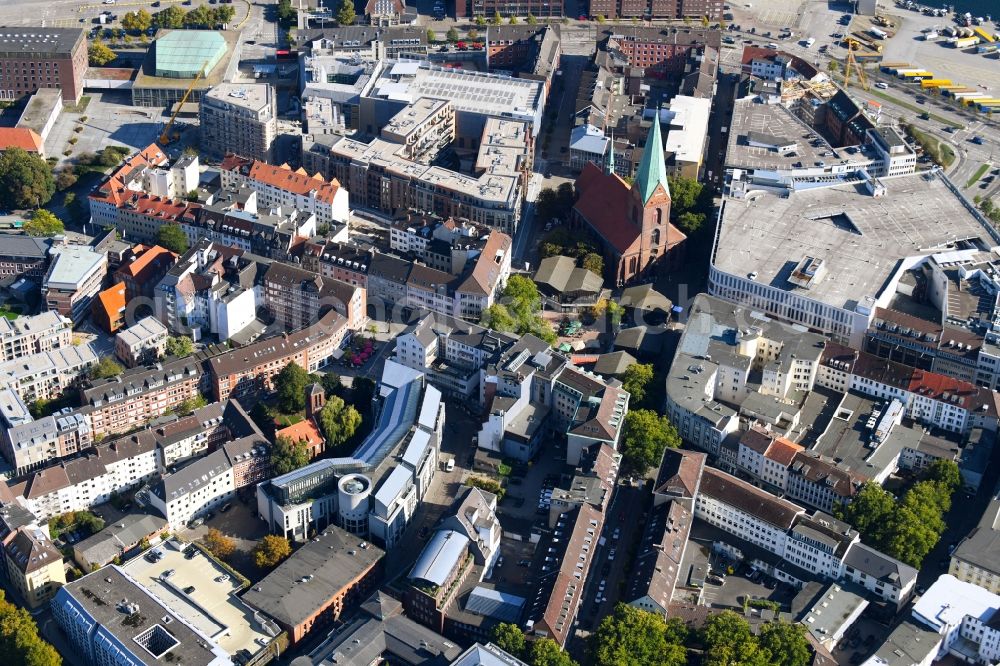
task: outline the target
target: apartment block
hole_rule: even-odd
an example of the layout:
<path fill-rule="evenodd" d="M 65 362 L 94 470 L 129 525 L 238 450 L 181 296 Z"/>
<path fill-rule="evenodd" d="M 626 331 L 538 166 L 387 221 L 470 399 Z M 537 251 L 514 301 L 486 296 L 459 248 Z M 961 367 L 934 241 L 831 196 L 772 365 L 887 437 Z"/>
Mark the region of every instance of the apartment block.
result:
<path fill-rule="evenodd" d="M 151 315 L 140 320 L 130 327 L 120 332 L 115 338 L 115 355 L 129 368 L 154 363 L 166 354 L 166 344 L 169 336 L 167 328 Z"/>
<path fill-rule="evenodd" d="M 325 310 L 331 309 L 344 317 L 350 330 L 362 330 L 367 319 L 366 289 L 334 279 L 324 278 L 318 274 L 287 263 L 274 262 L 264 276 L 264 303 L 277 322 L 289 329 L 298 329 L 309 326 L 316 322 Z"/>
<path fill-rule="evenodd" d="M 347 224 L 350 205 L 348 191 L 337 179 L 326 180 L 315 168 L 308 172 L 304 169 L 293 170 L 286 165 L 275 166 L 258 159 L 244 158 L 238 153 L 224 159 L 221 166 L 222 185 L 224 189 L 245 187 L 258 194 L 258 204 L 261 209 L 283 208 L 313 215 L 319 225 Z"/>
<path fill-rule="evenodd" d="M 272 154 L 272 145 L 277 133 L 277 116 L 275 92 L 271 85 L 265 83 L 249 84 L 222 83 L 203 94 L 200 102 L 201 150 L 220 159 L 230 152 L 263 161 L 270 161 Z"/>
<path fill-rule="evenodd" d="M 55 414 L 32 421 L 29 416 L 27 420 L 2 431 L 0 438 L 4 458 L 9 462 L 18 476 L 51 463 L 56 460 L 68 457 L 85 450 L 93 444 L 93 434 L 88 421 L 81 413 L 67 409 Z"/>
<path fill-rule="evenodd" d="M 124 283 L 126 290 L 126 295 L 129 300 L 138 297 L 152 298 L 154 294 L 154 288 L 178 259 L 178 255 L 164 248 L 157 245 L 150 247 L 139 245 L 132 247 L 127 259 L 114 274 L 114 280 Z"/>
<path fill-rule="evenodd" d="M 39 608 L 49 602 L 66 582 L 62 553 L 56 548 L 45 531 L 37 527 L 20 527 L 4 541 L 4 560 L 8 580 L 26 602 L 31 610 Z"/>
<path fill-rule="evenodd" d="M 13 320 L 0 317 L 0 361 L 7 361 L 22 357 L 53 350 L 58 348 L 70 346 L 72 341 L 72 321 L 55 311 L 48 311 L 32 316 L 21 316 Z"/>
<path fill-rule="evenodd" d="M 44 88 L 60 89 L 63 99 L 75 103 L 79 101 L 83 91 L 83 79 L 88 66 L 87 44 L 84 31 L 80 28 L 27 27 L 23 28 L 8 28 L 5 34 L 6 41 L 0 54 L 0 98 L 7 100 L 18 100 Z"/>
<path fill-rule="evenodd" d="M 12 388 L 26 401 L 47 400 L 59 397 L 64 391 L 82 379 L 89 368 L 98 363 L 98 356 L 88 344 L 64 347 L 0 363 L 0 384 Z"/>
<path fill-rule="evenodd" d="M 992 498 L 977 525 L 958 544 L 950 557 L 948 573 L 961 581 L 974 584 L 994 594 L 1000 594 L 1000 499 Z"/>
<path fill-rule="evenodd" d="M 129 369 L 117 377 L 93 381 L 89 387 L 81 389 L 82 406 L 79 411 L 89 420 L 95 438 L 130 431 L 175 408 L 181 403 L 198 395 L 203 381 L 208 384 L 201 362 L 193 358 L 185 358 Z"/>
<path fill-rule="evenodd" d="M 6 235 L 4 239 L 3 246 L 0 250 L 0 277 L 14 276 L 39 279 L 44 275 L 49 260 L 48 251 L 51 241 L 47 239 L 24 236 Z"/>
<path fill-rule="evenodd" d="M 246 398 L 272 389 L 271 381 L 288 363 L 293 362 L 311 373 L 331 362 L 350 334 L 346 319 L 332 309 L 315 324 L 303 329 L 277 337 L 261 339 L 245 346 L 211 358 L 209 362 L 211 382 L 215 399 L 223 402 L 231 397 Z"/>

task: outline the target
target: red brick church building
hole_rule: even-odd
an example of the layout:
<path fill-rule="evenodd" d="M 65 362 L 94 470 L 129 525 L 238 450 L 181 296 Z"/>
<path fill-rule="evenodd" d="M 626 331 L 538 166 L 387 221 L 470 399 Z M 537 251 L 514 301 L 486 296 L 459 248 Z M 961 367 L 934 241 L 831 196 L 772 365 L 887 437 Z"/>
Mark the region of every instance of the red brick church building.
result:
<path fill-rule="evenodd" d="M 671 202 L 658 112 L 656 112 L 634 182 L 631 186 L 614 172 L 614 152 L 609 147 L 609 159 L 604 169 L 592 162 L 587 163 L 575 183 L 578 198 L 574 210 L 576 220 L 592 230 L 602 243 L 607 275 L 618 285 L 623 285 L 646 273 L 655 266 L 671 268 L 676 261 L 677 249 L 687 236 L 669 222 Z"/>

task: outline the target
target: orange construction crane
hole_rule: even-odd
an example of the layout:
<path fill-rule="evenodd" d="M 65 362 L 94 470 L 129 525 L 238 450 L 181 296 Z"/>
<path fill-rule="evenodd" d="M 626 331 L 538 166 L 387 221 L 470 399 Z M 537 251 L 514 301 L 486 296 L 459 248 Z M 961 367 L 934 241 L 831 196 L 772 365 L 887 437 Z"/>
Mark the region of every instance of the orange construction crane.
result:
<path fill-rule="evenodd" d="M 847 57 L 845 62 L 844 87 L 849 87 L 852 70 L 856 72 L 859 82 L 864 90 L 868 91 L 870 88 L 869 84 L 862 68 L 855 58 L 855 48 L 860 45 L 853 40 L 848 40 L 847 47 Z"/>
<path fill-rule="evenodd" d="M 166 125 L 159 139 L 159 143 L 165 147 L 178 137 L 176 135 L 172 138 L 169 133 L 177 117 L 199 80 L 206 75 L 205 71 L 210 61 L 206 61 L 202 67 L 198 72 L 185 92 L 178 104 L 170 119 Z"/>

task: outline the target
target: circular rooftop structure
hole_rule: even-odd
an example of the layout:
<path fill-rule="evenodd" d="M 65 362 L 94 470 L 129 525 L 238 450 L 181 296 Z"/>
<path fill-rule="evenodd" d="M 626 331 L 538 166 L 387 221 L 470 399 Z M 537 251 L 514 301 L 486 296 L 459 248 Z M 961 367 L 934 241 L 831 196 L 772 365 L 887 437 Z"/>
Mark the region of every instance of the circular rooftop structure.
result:
<path fill-rule="evenodd" d="M 224 37 L 216 31 L 198 30 L 174 30 L 157 39 L 155 43 L 155 76 L 169 78 L 194 78 L 204 66 L 206 77 L 226 54 L 227 45 Z"/>

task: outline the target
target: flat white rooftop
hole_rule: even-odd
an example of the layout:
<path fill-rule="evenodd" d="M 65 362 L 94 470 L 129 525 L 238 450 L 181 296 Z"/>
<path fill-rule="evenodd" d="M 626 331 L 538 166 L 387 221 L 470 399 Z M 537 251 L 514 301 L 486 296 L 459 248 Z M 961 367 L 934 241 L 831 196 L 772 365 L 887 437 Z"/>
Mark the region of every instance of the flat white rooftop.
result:
<path fill-rule="evenodd" d="M 932 175 L 915 174 L 883 180 L 888 194 L 874 199 L 861 184 L 847 184 L 798 192 L 786 198 L 767 192 L 753 194 L 746 200 L 725 198 L 713 266 L 742 279 L 756 272 L 754 281 L 841 308 L 852 309 L 867 296 L 878 297 L 905 258 L 918 257 L 953 248 L 963 240 L 985 251 L 995 245 L 988 231 L 939 177 Z M 792 271 L 806 256 L 821 260 L 826 275 L 806 288 L 791 284 Z"/>

